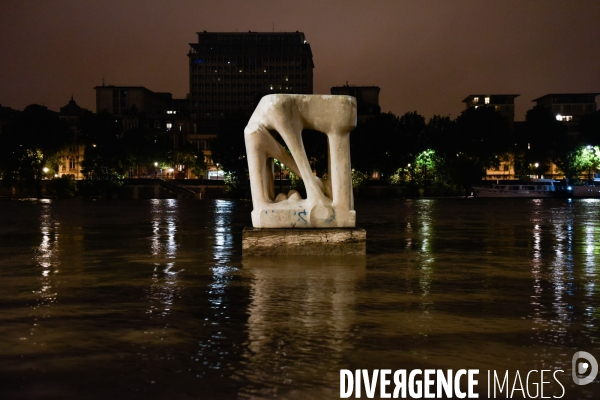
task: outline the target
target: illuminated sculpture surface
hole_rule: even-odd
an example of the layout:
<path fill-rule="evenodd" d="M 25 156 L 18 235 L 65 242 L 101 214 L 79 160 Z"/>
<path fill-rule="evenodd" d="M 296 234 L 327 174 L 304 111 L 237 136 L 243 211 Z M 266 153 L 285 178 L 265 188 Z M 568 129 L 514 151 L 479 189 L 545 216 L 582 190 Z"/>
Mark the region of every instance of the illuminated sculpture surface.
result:
<path fill-rule="evenodd" d="M 356 99 L 350 96 L 274 94 L 263 97 L 250 119 L 245 131 L 245 139 L 250 178 L 253 205 L 252 220 L 254 228 L 324 228 L 355 227 L 355 215 L 352 189 L 349 135 L 356 125 Z M 302 140 L 302 129 L 310 129 L 324 133 L 328 139 L 328 175 L 323 179 L 313 175 Z M 307 195 L 307 199 L 302 199 L 297 191 L 275 195 L 274 174 L 274 159 L 278 160 L 303 179 Z M 275 132 L 279 134 L 289 149 L 289 153 L 274 137 Z"/>

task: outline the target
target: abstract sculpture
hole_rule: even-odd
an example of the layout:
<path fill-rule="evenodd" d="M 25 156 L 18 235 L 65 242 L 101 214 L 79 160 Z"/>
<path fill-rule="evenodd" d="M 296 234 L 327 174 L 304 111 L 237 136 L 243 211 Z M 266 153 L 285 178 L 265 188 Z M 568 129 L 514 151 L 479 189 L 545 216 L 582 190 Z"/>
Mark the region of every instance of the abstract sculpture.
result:
<path fill-rule="evenodd" d="M 356 218 L 354 208 L 351 175 L 349 133 L 356 127 L 356 99 L 349 96 L 275 94 L 262 97 L 245 130 L 245 139 L 253 203 L 252 220 L 254 228 L 326 228 L 355 227 Z M 302 129 L 310 129 L 324 133 L 328 139 L 328 173 L 325 180 L 313 175 L 302 140 Z M 304 181 L 307 195 L 307 199 L 302 199 L 297 191 L 275 195 L 274 174 L 274 158 L 287 166 Z M 288 148 L 290 153 L 275 139 L 274 132 L 279 133 Z"/>

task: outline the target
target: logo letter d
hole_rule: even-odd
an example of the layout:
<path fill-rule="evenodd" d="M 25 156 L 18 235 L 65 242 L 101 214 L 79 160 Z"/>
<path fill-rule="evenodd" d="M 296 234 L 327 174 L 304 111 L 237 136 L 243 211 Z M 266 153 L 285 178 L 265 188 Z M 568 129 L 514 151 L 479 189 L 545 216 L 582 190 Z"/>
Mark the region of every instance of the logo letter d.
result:
<path fill-rule="evenodd" d="M 586 385 L 592 382 L 596 378 L 598 371 L 598 364 L 596 359 L 590 353 L 583 351 L 579 351 L 574 354 L 572 360 L 572 377 L 575 384 L 580 385 Z M 591 372 L 587 377 L 581 378 L 578 377 L 578 373 L 581 374 L 588 371 L 591 366 Z M 587 362 L 578 364 L 577 360 L 581 358 L 585 359 Z"/>

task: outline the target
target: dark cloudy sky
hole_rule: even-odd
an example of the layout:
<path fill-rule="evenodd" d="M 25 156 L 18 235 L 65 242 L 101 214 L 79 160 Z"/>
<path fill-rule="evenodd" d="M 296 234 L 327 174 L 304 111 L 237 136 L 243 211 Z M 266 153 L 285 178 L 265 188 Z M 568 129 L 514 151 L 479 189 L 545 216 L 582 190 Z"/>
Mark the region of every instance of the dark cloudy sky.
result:
<path fill-rule="evenodd" d="M 21 110 L 30 103 L 44 104 L 55 111 L 66 104 L 72 95 L 81 106 L 95 111 L 94 86 L 103 84 L 142 85 L 152 90 L 170 92 L 176 97 L 184 97 L 188 91 L 188 44 L 197 40 L 197 31 L 273 31 L 299 31 L 303 31 L 312 47 L 315 66 L 314 93 L 328 94 L 331 86 L 345 84 L 373 84 L 381 87 L 380 102 L 383 110 L 400 114 L 415 110 L 428 118 L 435 114 L 457 116 L 463 108 L 461 101 L 469 94 L 518 94 L 516 119 L 521 120 L 532 105 L 531 100 L 548 93 L 575 92 L 600 92 L 600 0 L 545 1 L 541 0 L 412 0 L 316 0 L 205 1 L 201 0 L 0 0 L 0 104 Z"/>

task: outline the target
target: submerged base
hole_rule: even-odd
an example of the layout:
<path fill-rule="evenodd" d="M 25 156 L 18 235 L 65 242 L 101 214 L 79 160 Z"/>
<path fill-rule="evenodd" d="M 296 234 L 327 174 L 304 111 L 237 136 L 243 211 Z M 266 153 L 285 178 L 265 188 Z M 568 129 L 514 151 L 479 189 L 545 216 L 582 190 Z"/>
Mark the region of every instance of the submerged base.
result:
<path fill-rule="evenodd" d="M 243 242 L 242 247 L 244 256 L 256 255 L 260 256 L 269 255 L 361 255 L 366 254 L 366 230 L 361 228 L 285 228 L 252 228 L 248 227 L 243 229 Z"/>

